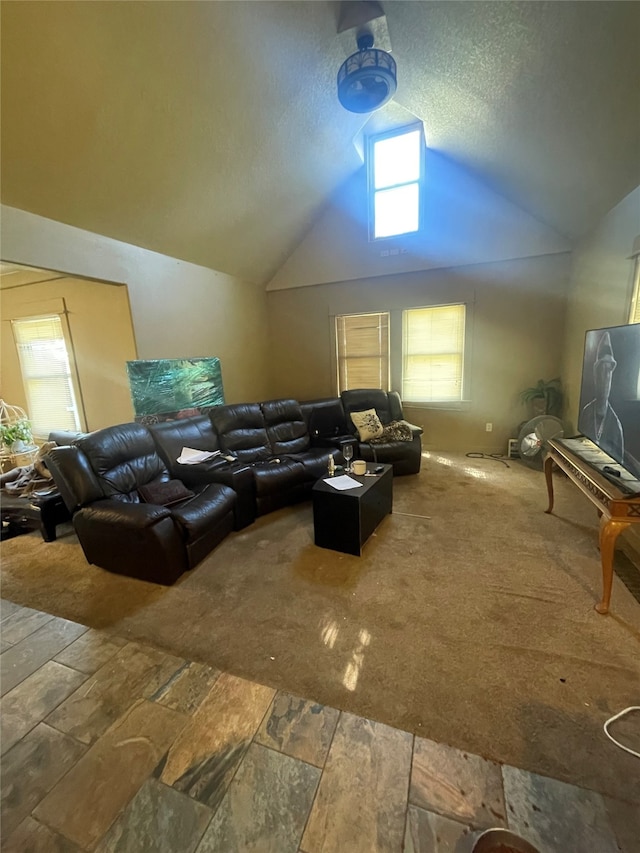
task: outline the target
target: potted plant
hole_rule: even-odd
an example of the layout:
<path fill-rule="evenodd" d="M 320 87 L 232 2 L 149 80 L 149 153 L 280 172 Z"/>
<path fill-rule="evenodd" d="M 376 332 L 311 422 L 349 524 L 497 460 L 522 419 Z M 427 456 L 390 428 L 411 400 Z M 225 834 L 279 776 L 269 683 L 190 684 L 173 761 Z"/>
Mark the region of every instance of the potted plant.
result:
<path fill-rule="evenodd" d="M 31 423 L 27 418 L 19 418 L 18 420 L 10 422 L 5 422 L 0 424 L 0 442 L 7 448 L 15 453 L 23 452 L 27 447 L 33 447 L 33 439 Z"/>
<path fill-rule="evenodd" d="M 523 403 L 530 405 L 532 412 L 532 416 L 544 414 L 549 414 L 556 417 L 560 417 L 562 410 L 563 397 L 560 378 L 555 378 L 551 380 L 540 379 L 535 386 L 523 390 L 520 394 L 520 398 Z"/>

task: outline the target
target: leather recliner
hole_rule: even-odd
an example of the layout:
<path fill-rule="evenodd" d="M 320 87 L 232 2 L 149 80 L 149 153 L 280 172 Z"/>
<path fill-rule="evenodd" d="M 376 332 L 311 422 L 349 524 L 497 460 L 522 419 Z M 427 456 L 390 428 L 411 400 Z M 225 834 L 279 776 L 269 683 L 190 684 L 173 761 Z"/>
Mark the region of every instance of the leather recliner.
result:
<path fill-rule="evenodd" d="M 358 439 L 352 433 L 347 423 L 342 402 L 338 397 L 306 401 L 300 404 L 302 414 L 307 424 L 312 446 L 323 447 L 334 447 L 342 451 L 346 445 L 351 445 L 353 458 L 358 458 Z"/>
<path fill-rule="evenodd" d="M 218 482 L 193 487 L 195 494 L 170 505 L 141 502 L 139 490 L 152 484 L 165 483 L 170 479 L 168 470 L 157 451 L 152 435 L 146 427 L 134 422 L 111 427 L 87 434 L 67 447 L 54 448 L 47 456 L 47 464 L 69 511 L 82 548 L 89 562 L 111 571 L 163 584 L 173 583 L 182 573 L 198 564 L 233 528 L 236 494 L 231 488 Z"/>
<path fill-rule="evenodd" d="M 250 466 L 241 462 L 229 462 L 223 455 L 192 465 L 182 464 L 177 461 L 184 447 L 208 452 L 220 450 L 219 441 L 208 413 L 187 418 L 176 419 L 148 425 L 159 453 L 172 478 L 179 479 L 191 488 L 200 488 L 209 483 L 221 483 L 233 489 L 237 496 L 234 512 L 235 529 L 240 530 L 252 523 L 256 518 L 254 477 Z"/>
<path fill-rule="evenodd" d="M 330 455 L 335 461 L 337 454 L 329 448 L 312 445 L 310 434 L 299 403 L 293 399 L 278 399 L 261 403 L 267 434 L 274 456 L 291 460 L 300 463 L 303 467 L 303 482 L 305 490 L 309 490 L 317 480 L 326 475 Z"/>
<path fill-rule="evenodd" d="M 246 403 L 217 407 L 211 410 L 210 417 L 223 452 L 233 455 L 242 463 L 250 465 L 254 479 L 256 512 L 260 516 L 303 499 L 305 494 L 304 486 L 305 474 L 302 463 L 284 456 L 280 457 L 274 453 L 268 433 L 263 411 L 259 403 Z"/>
<path fill-rule="evenodd" d="M 358 456 L 364 460 L 392 464 L 394 475 L 414 474 L 420 472 L 422 447 L 421 442 L 422 428 L 416 425 L 408 424 L 411 429 L 412 437 L 411 442 L 398 440 L 363 442 L 358 442 Z M 393 391 L 388 392 L 378 389 L 354 389 L 341 392 L 341 397 L 346 419 L 353 434 L 357 432 L 350 418 L 351 413 L 374 409 L 384 427 L 394 421 L 404 421 L 402 405 L 399 394 Z"/>

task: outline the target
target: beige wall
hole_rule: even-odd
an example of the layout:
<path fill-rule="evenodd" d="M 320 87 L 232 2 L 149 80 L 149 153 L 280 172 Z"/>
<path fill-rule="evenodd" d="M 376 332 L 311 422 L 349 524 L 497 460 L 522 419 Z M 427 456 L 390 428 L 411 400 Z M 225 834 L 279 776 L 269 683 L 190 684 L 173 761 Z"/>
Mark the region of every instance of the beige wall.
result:
<path fill-rule="evenodd" d="M 268 292 L 271 329 L 272 395 L 291 395 L 303 400 L 335 394 L 333 318 L 336 314 L 387 310 L 392 312 L 392 359 L 398 366 L 400 357 L 399 323 L 402 309 L 462 301 L 468 305 L 467 401 L 458 406 L 420 408 L 406 407 L 407 418 L 425 427 L 424 446 L 432 449 L 496 452 L 506 452 L 508 438 L 514 436 L 517 427 L 528 415 L 518 398 L 518 392 L 543 377 L 549 379 L 559 375 L 564 331 L 566 290 L 569 270 L 569 255 L 565 253 L 442 270 L 415 272 L 369 279 Z M 485 422 L 493 422 L 493 433 L 485 432 Z M 400 391 L 398 375 L 392 385 Z"/>
<path fill-rule="evenodd" d="M 633 261 L 630 257 L 635 238 L 640 234 L 640 186 L 611 210 L 598 226 L 574 251 L 569 286 L 567 314 L 567 326 L 563 355 L 563 371 L 567 392 L 567 415 L 574 426 L 577 421 L 585 330 L 623 324 L 628 321 L 633 277 Z"/>
<path fill-rule="evenodd" d="M 14 341 L 10 327 L 10 320 L 15 318 L 64 311 L 67 319 L 71 342 L 71 355 L 77 366 L 80 393 L 78 403 L 81 411 L 82 429 L 95 430 L 114 423 L 132 420 L 133 414 L 125 361 L 137 358 L 126 287 L 69 277 L 1 290 L 2 322 L 2 361 L 0 382 L 4 399 L 28 410 Z"/>
<path fill-rule="evenodd" d="M 422 232 L 374 242 L 369 242 L 366 173 L 363 166 L 336 193 L 312 229 L 269 283 L 269 291 L 424 270 L 441 269 L 569 251 L 571 247 L 565 238 L 506 199 L 445 157 L 429 149 L 427 153 L 424 221 Z"/>
<path fill-rule="evenodd" d="M 2 206 L 1 233 L 1 253 L 4 260 L 57 270 L 80 277 L 95 278 L 127 285 L 138 355 L 140 359 L 217 356 L 221 362 L 225 397 L 228 402 L 262 399 L 268 396 L 268 327 L 265 292 L 262 288 L 225 274 L 66 225 L 14 208 Z"/>
<path fill-rule="evenodd" d="M 560 373 L 570 246 L 564 237 L 522 210 L 445 157 L 433 151 L 427 151 L 427 188 L 424 226 L 420 233 L 370 243 L 368 235 L 366 173 L 363 167 L 338 190 L 314 226 L 267 286 L 271 330 L 272 390 L 275 396 L 289 394 L 304 399 L 336 393 L 333 318 L 336 314 L 391 310 L 392 387 L 401 392 L 401 312 L 403 308 L 459 302 L 467 303 L 466 401 L 462 405 L 406 409 L 407 417 L 425 427 L 424 445 L 428 448 L 506 452 L 508 438 L 517 435 L 517 427 L 529 414 L 518 401 L 518 392 L 543 377 L 551 380 Z M 485 423 L 493 423 L 493 432 L 486 433 Z"/>

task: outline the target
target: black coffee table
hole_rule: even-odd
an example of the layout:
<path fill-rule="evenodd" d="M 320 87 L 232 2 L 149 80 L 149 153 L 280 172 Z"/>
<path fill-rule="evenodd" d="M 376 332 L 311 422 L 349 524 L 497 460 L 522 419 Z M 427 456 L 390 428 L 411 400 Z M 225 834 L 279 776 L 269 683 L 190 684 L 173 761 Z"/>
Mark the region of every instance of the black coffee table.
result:
<path fill-rule="evenodd" d="M 317 481 L 312 490 L 314 526 L 314 541 L 317 546 L 359 556 L 364 544 L 384 517 L 392 511 L 393 496 L 392 487 L 393 477 L 391 465 L 384 465 L 382 473 L 375 476 L 348 475 L 362 483 L 361 487 L 343 491 L 336 490 L 323 479 Z M 368 468 L 369 472 L 376 466 L 369 464 Z"/>

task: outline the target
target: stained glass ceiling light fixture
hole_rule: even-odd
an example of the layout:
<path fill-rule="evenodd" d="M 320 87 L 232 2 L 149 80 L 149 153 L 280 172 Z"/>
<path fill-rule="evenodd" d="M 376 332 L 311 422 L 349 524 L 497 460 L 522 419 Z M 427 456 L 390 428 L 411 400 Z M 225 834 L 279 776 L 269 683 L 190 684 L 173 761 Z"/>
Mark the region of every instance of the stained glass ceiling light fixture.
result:
<path fill-rule="evenodd" d="M 368 113 L 379 109 L 393 97 L 397 87 L 396 63 L 390 54 L 385 51 L 373 48 L 374 38 L 369 31 L 359 34 L 357 38 L 358 52 L 349 56 L 339 69 L 337 77 L 338 98 L 343 107 L 349 111 L 357 113 Z"/>

